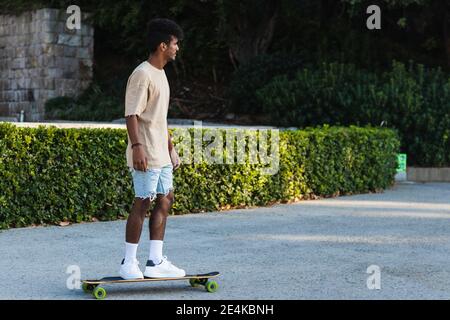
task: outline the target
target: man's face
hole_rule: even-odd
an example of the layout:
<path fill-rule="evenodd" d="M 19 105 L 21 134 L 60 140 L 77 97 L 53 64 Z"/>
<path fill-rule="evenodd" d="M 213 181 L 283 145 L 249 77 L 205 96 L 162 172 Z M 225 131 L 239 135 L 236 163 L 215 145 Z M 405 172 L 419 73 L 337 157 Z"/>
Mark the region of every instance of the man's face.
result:
<path fill-rule="evenodd" d="M 172 36 L 171 39 L 170 43 L 165 48 L 165 55 L 168 61 L 172 61 L 175 60 L 176 56 L 177 53 L 179 49 L 178 44 L 178 40 L 177 38 Z"/>

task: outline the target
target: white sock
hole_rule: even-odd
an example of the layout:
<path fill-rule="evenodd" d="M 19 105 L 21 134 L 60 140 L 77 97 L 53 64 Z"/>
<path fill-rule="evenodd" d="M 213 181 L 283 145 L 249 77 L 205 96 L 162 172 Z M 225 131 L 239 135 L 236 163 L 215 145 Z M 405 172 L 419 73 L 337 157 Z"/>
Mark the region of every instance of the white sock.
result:
<path fill-rule="evenodd" d="M 155 265 L 160 263 L 162 261 L 162 257 L 163 241 L 159 240 L 150 240 L 150 245 L 149 260 L 152 260 Z"/>
<path fill-rule="evenodd" d="M 130 262 L 135 260 L 133 259 L 136 259 L 138 244 L 131 243 L 125 242 L 125 262 Z"/>

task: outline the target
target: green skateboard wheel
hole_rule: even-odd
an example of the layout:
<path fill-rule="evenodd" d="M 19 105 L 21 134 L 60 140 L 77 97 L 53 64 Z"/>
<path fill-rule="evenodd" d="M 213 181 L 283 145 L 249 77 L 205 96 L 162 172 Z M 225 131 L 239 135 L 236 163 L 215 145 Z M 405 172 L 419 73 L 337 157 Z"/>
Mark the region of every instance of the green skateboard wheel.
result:
<path fill-rule="evenodd" d="M 83 283 L 82 286 L 82 290 L 86 293 L 92 293 L 96 286 L 91 284 Z"/>
<path fill-rule="evenodd" d="M 106 291 L 105 289 L 101 287 L 98 287 L 93 290 L 93 295 L 96 299 L 101 300 L 105 298 L 106 296 Z"/>
<path fill-rule="evenodd" d="M 217 291 L 218 289 L 218 285 L 216 281 L 214 281 L 210 280 L 212 281 L 207 281 L 205 286 L 206 290 L 207 291 L 213 293 Z"/>

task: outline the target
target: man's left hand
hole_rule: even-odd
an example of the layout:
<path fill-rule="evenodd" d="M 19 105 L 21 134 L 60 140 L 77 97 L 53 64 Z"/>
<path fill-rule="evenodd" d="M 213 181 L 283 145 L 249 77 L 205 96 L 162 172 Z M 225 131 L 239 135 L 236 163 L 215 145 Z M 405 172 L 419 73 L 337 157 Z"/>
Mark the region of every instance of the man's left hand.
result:
<path fill-rule="evenodd" d="M 180 166 L 181 165 L 181 161 L 175 149 L 176 148 L 172 148 L 172 150 L 170 152 L 170 157 L 172 162 L 173 168 L 173 170 L 177 170 Z"/>

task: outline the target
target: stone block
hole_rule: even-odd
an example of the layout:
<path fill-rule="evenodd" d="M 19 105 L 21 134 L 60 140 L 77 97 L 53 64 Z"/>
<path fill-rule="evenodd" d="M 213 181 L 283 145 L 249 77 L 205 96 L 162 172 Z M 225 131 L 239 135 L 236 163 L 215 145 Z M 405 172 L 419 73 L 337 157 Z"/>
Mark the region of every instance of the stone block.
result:
<path fill-rule="evenodd" d="M 56 90 L 46 90 L 45 93 L 47 99 L 49 99 L 57 97 L 57 95 Z"/>
<path fill-rule="evenodd" d="M 80 59 L 88 59 L 92 58 L 89 48 L 85 48 L 79 47 L 81 48 L 77 48 L 77 52 L 76 57 Z"/>
<path fill-rule="evenodd" d="M 44 78 L 32 78 L 30 83 L 30 87 L 31 89 L 35 89 L 44 88 L 45 84 L 44 82 Z"/>
<path fill-rule="evenodd" d="M 8 67 L 9 69 L 9 64 L 7 59 L 1 58 L 0 59 L 0 69 L 2 73 L 7 70 Z"/>
<path fill-rule="evenodd" d="M 46 78 L 48 79 L 44 79 L 44 87 L 43 85 L 42 89 L 50 90 L 54 90 L 55 88 L 55 79 L 51 78 Z"/>
<path fill-rule="evenodd" d="M 14 79 L 18 79 L 19 78 L 24 77 L 24 73 L 23 69 L 16 69 L 14 70 L 12 69 L 10 70 L 14 72 Z"/>
<path fill-rule="evenodd" d="M 25 51 L 26 51 L 24 46 L 21 46 L 16 48 L 15 47 L 15 51 L 16 57 L 21 58 L 25 57 Z"/>
<path fill-rule="evenodd" d="M 11 81 L 9 80 L 0 80 L 0 91 L 4 91 L 12 89 L 11 88 Z"/>
<path fill-rule="evenodd" d="M 76 78 L 77 73 L 73 71 L 64 71 L 63 74 L 62 78 L 67 79 L 72 79 Z"/>
<path fill-rule="evenodd" d="M 5 102 L 0 102 L 0 116 L 4 117 L 9 116 L 9 104 Z"/>
<path fill-rule="evenodd" d="M 39 56 L 38 60 L 39 64 L 40 67 L 47 68 L 51 68 L 58 67 L 57 62 L 58 61 L 56 56 L 48 56 L 42 55 L 44 56 Z"/>
<path fill-rule="evenodd" d="M 39 68 L 31 68 L 33 69 L 29 69 L 29 77 L 32 78 L 38 78 L 42 76 L 41 71 L 43 69 Z"/>
<path fill-rule="evenodd" d="M 2 34 L 4 36 L 9 36 L 11 33 L 11 25 L 9 24 L 4 24 L 2 27 L 2 31 L 3 29 Z"/>
<path fill-rule="evenodd" d="M 30 24 L 33 20 L 33 16 L 31 11 L 26 11 L 28 12 L 23 12 L 21 16 L 22 22 L 26 24 Z"/>
<path fill-rule="evenodd" d="M 13 60 L 10 66 L 11 69 L 21 69 L 25 68 L 25 58 L 17 58 Z"/>
<path fill-rule="evenodd" d="M 16 115 L 18 116 L 23 109 L 25 112 L 26 113 L 30 111 L 31 111 L 31 103 L 28 101 L 21 101 L 23 102 L 18 102 L 10 103 L 9 106 L 9 111 L 12 116 Z"/>
<path fill-rule="evenodd" d="M 39 12 L 39 16 L 38 20 L 58 20 L 59 16 L 59 11 L 61 11 L 57 9 L 45 8 L 43 9 L 37 10 L 38 14 Z"/>
<path fill-rule="evenodd" d="M 54 33 L 42 32 L 40 34 L 40 38 L 43 43 L 57 43 L 58 39 L 58 34 Z"/>
<path fill-rule="evenodd" d="M 8 46 L 7 50 L 6 48 L 7 58 L 11 59 L 15 58 L 15 49 L 11 44 L 9 48 Z"/>
<path fill-rule="evenodd" d="M 83 21 L 81 25 L 81 28 L 80 33 L 82 36 L 91 37 L 93 36 L 93 28 L 90 24 Z"/>
<path fill-rule="evenodd" d="M 17 80 L 18 79 L 12 79 L 8 80 L 10 81 L 10 89 L 12 90 L 16 90 L 18 89 Z"/>
<path fill-rule="evenodd" d="M 78 59 L 71 57 L 64 57 L 60 59 L 64 62 L 63 63 L 62 67 L 64 71 L 73 72 L 78 72 L 79 66 Z"/>
<path fill-rule="evenodd" d="M 37 10 L 33 12 L 32 13 L 32 20 L 35 21 L 40 20 L 44 20 L 44 10 L 46 9 L 41 9 Z"/>
<path fill-rule="evenodd" d="M 77 52 L 77 51 L 76 47 L 64 46 L 64 51 L 63 55 L 67 57 L 75 57 Z"/>
<path fill-rule="evenodd" d="M 0 101 L 9 102 L 7 101 L 13 102 L 15 97 L 14 92 L 15 91 L 9 90 L 8 91 L 4 91 L 0 93 Z"/>
<path fill-rule="evenodd" d="M 41 47 L 41 53 L 47 55 L 47 56 L 51 56 L 56 54 L 56 49 L 57 45 L 53 44 L 43 44 Z M 37 50 L 36 48 L 35 50 Z"/>
<path fill-rule="evenodd" d="M 26 84 L 25 82 L 26 78 L 21 78 L 16 80 L 17 85 L 17 89 L 19 90 L 24 89 L 26 88 Z"/>
<path fill-rule="evenodd" d="M 45 21 L 43 20 L 33 20 L 30 24 L 30 33 L 34 34 L 44 32 L 43 30 L 45 25 Z"/>
<path fill-rule="evenodd" d="M 58 37 L 57 42 L 58 44 L 62 44 L 70 46 L 81 46 L 81 37 L 77 35 L 70 35 L 65 33 L 63 34 L 59 34 Z"/>
<path fill-rule="evenodd" d="M 89 47 L 93 46 L 94 40 L 91 36 L 83 36 L 82 39 L 82 47 Z"/>
<path fill-rule="evenodd" d="M 409 181 L 424 182 L 450 182 L 450 167 L 435 167 L 437 168 L 430 167 L 428 168 L 424 167 L 407 167 L 407 178 Z"/>
<path fill-rule="evenodd" d="M 33 89 L 32 88 L 31 93 L 34 99 L 32 100 L 34 101 L 38 101 L 46 98 L 45 94 L 42 94 L 47 90 L 43 89 Z"/>
<path fill-rule="evenodd" d="M 17 21 L 15 25 L 15 34 L 16 36 L 21 34 L 25 34 L 26 33 L 25 31 L 26 27 L 24 23 L 21 21 Z"/>
<path fill-rule="evenodd" d="M 28 101 L 28 95 L 26 91 L 24 90 L 16 90 L 14 93 L 14 100 L 15 102 L 19 102 Z"/>
<path fill-rule="evenodd" d="M 30 32 L 29 34 L 23 34 L 16 36 L 16 38 L 17 42 L 16 47 L 24 46 L 28 46 L 32 41 L 33 36 Z"/>
<path fill-rule="evenodd" d="M 8 39 L 7 41 L 7 36 L 1 36 L 0 39 L 0 51 L 3 51 L 9 44 Z"/>
<path fill-rule="evenodd" d="M 49 20 L 47 21 L 43 21 L 45 22 L 42 26 L 42 27 L 41 31 L 49 33 L 54 33 L 59 34 L 64 32 L 64 23 L 60 21 L 53 20 Z"/>
<path fill-rule="evenodd" d="M 46 74 L 46 77 L 50 78 L 59 79 L 57 78 L 62 78 L 63 72 L 64 71 L 60 68 L 46 68 L 48 69 L 44 69 Z"/>
<path fill-rule="evenodd" d="M 54 46 L 55 48 L 55 55 L 58 57 L 63 57 L 65 54 L 65 47 L 67 46 L 58 44 Z"/>
<path fill-rule="evenodd" d="M 35 56 L 28 56 L 30 57 L 26 59 L 26 63 L 25 67 L 28 69 L 37 68 L 39 66 L 38 62 L 38 58 Z"/>

